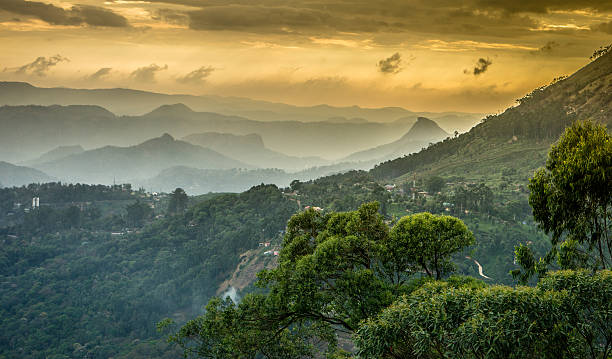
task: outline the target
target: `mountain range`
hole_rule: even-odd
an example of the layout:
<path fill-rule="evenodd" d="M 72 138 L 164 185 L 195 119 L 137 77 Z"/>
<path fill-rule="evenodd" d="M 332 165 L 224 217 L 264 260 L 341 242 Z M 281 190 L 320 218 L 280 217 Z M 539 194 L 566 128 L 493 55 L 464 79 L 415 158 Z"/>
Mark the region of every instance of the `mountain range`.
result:
<path fill-rule="evenodd" d="M 125 182 L 136 179 L 141 179 L 153 177 L 163 170 L 173 166 L 187 166 L 195 168 L 218 169 L 243 168 L 253 168 L 253 166 L 232 159 L 210 149 L 177 140 L 168 134 L 163 135 L 134 146 L 125 147 L 107 146 L 97 149 L 74 154 L 52 161 L 36 165 L 36 168 L 65 181 L 88 183 L 111 183 L 115 181 Z"/>
<path fill-rule="evenodd" d="M 372 108 L 362 108 L 358 106 L 340 107 L 321 105 L 303 107 L 235 97 L 176 95 L 172 95 L 120 88 L 106 89 L 39 88 L 24 82 L 0 82 L 0 104 L 11 105 L 27 105 L 31 104 L 44 105 L 98 105 L 120 115 L 138 115 L 150 112 L 163 105 L 183 103 L 197 111 L 204 112 L 213 112 L 228 115 L 243 117 L 259 121 L 283 121 L 316 122 L 324 121 L 341 122 L 365 121 L 372 122 L 391 122 L 404 117 L 413 122 L 419 115 L 436 120 L 447 131 L 466 131 L 481 118 L 483 114 L 452 112 L 435 113 L 429 112 L 414 112 L 398 107 Z"/>
<path fill-rule="evenodd" d="M 74 145 L 76 139 L 88 149 L 98 148 L 106 145 L 119 146 L 131 146 L 164 133 L 168 133 L 177 138 L 196 133 L 210 132 L 227 133 L 238 135 L 258 134 L 270 150 L 283 153 L 293 157 L 321 157 L 327 159 L 338 159 L 357 151 L 363 150 L 396 140 L 412 126 L 414 122 L 408 119 L 387 123 L 359 123 L 307 122 L 285 121 L 271 122 L 255 121 L 240 117 L 207 112 L 196 112 L 182 104 L 162 106 L 147 114 L 140 116 L 117 116 L 100 106 L 77 105 L 61 106 L 57 105 L 47 106 L 30 105 L 20 106 L 0 106 L 0 125 L 3 130 L 0 134 L 0 160 L 12 162 L 22 162 L 38 156 L 59 146 Z"/>
<path fill-rule="evenodd" d="M 225 133 L 207 132 L 206 133 L 194 134 L 184 137 L 183 140 L 196 145 L 211 149 L 232 158 L 251 165 L 262 168 L 279 168 L 291 171 L 296 171 L 301 170 L 315 166 L 320 166 L 330 162 L 318 157 L 305 157 L 289 156 L 277 151 L 273 151 L 265 147 L 263 140 L 259 134 L 236 135 Z"/>

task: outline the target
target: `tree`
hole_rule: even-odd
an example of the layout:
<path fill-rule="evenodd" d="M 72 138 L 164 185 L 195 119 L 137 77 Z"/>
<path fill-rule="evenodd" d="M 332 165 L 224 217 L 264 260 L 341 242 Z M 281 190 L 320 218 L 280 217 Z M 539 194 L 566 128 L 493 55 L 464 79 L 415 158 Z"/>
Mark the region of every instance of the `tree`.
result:
<path fill-rule="evenodd" d="M 296 214 L 289 221 L 276 269 L 260 271 L 256 285 L 266 289 L 266 294 L 248 294 L 238 306 L 218 300 L 211 301 L 206 314 L 189 322 L 172 339 L 183 347 L 187 353 L 206 358 L 219 358 L 228 353 L 228 358 L 272 358 L 315 357 L 313 343 L 327 344 L 327 355 L 343 355 L 336 342 L 336 334 L 352 335 L 359 327 L 361 322 L 376 315 L 401 295 L 411 292 L 414 288 L 412 281 L 422 276 L 414 268 L 419 268 L 418 256 L 405 257 L 407 235 L 401 233 L 404 228 L 419 229 L 396 224 L 393 236 L 379 213 L 379 204 L 374 202 L 362 205 L 356 212 L 324 213 L 310 209 Z M 429 215 L 428 227 L 419 230 L 439 231 L 439 235 L 420 239 L 436 241 L 430 248 L 437 277 L 450 270 L 449 256 L 474 239 L 460 220 Z"/>
<path fill-rule="evenodd" d="M 425 184 L 427 192 L 431 193 L 435 193 L 439 192 L 444 188 L 446 181 L 442 178 L 438 176 L 430 176 L 432 177 L 428 177 L 425 181 Z"/>
<path fill-rule="evenodd" d="M 170 194 L 170 200 L 168 206 L 168 212 L 171 214 L 179 214 L 184 212 L 187 207 L 188 203 L 188 197 L 185 191 L 181 188 L 177 188 Z"/>
<path fill-rule="evenodd" d="M 393 227 L 387 246 L 393 254 L 393 262 L 401 261 L 407 264 L 411 263 L 417 267 L 412 270 L 423 270 L 427 275 L 440 279 L 446 274 L 452 271 L 453 266 L 450 260 L 451 255 L 462 250 L 466 247 L 474 244 L 475 239 L 472 233 L 462 221 L 454 217 L 442 215 L 433 215 L 429 213 L 422 213 L 404 217 Z"/>
<path fill-rule="evenodd" d="M 400 299 L 375 317 L 363 322 L 355 336 L 359 358 L 425 358 L 429 359 L 456 358 L 474 359 L 479 358 L 578 358 L 607 359 L 612 349 L 612 322 L 610 318 L 612 307 L 612 271 L 602 271 L 594 274 L 583 271 L 563 271 L 552 273 L 541 281 L 536 288 L 477 285 L 474 280 L 456 283 L 452 281 L 426 283 L 423 287 Z"/>
<path fill-rule="evenodd" d="M 141 226 L 146 219 L 150 218 L 153 212 L 152 208 L 148 204 L 141 202 L 138 200 L 131 205 L 126 206 L 127 214 L 127 220 L 130 225 L 135 226 Z"/>
<path fill-rule="evenodd" d="M 551 240 L 553 248 L 549 259 L 553 259 L 557 252 L 561 252 L 562 257 L 557 256 L 560 266 L 569 268 L 584 265 L 596 269 L 612 267 L 612 139 L 605 127 L 588 122 L 576 122 L 567 129 L 557 144 L 553 145 L 549 153 L 545 168 L 539 169 L 530 180 L 529 187 L 530 191 L 529 202 L 533 209 L 534 218 L 545 232 L 552 235 Z"/>

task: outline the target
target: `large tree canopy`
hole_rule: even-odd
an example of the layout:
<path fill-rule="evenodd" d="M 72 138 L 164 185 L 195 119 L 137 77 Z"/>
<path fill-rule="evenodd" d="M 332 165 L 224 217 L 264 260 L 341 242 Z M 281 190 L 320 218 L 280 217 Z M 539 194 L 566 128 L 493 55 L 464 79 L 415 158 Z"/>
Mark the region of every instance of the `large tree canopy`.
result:
<path fill-rule="evenodd" d="M 612 139 L 605 127 L 588 122 L 577 122 L 567 129 L 556 145 L 551 148 L 545 168 L 538 170 L 530 181 L 529 188 L 531 192 L 529 202 L 533 209 L 534 218 L 546 232 L 552 235 L 553 252 L 559 250 L 559 264 L 566 268 L 590 267 L 607 269 L 612 268 Z"/>
<path fill-rule="evenodd" d="M 415 284 L 407 279 L 435 274 L 439 278 L 453 270 L 448 257 L 474 242 L 474 236 L 461 221 L 452 217 L 421 214 L 401 219 L 391 230 L 384 222 L 377 203 L 368 203 L 361 206 L 357 211 L 326 214 L 310 209 L 293 216 L 289 221 L 277 269 L 260 272 L 258 285 L 268 289 L 267 294 L 253 294 L 246 296 L 238 306 L 228 301 L 215 300 L 210 302 L 205 315 L 189 322 L 174 339 L 196 356 L 208 358 L 253 357 L 258 354 L 271 358 L 313 354 L 313 343 L 320 342 L 318 347 L 327 346 L 329 353 L 339 353 L 336 343 L 336 335 L 351 335 L 358 329 L 361 321 L 374 316 L 393 302 L 399 295 L 411 292 Z M 406 247 L 415 245 L 412 251 Z"/>

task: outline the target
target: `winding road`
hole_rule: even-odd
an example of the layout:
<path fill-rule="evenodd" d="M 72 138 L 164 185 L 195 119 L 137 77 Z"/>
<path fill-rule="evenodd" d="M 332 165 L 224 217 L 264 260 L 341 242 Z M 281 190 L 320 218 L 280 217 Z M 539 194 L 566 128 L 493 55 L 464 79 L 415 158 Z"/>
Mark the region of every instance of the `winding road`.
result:
<path fill-rule="evenodd" d="M 483 268 L 481 264 L 476 260 L 471 258 L 472 257 L 466 256 L 465 258 L 473 261 L 478 267 L 478 271 L 480 276 L 487 279 L 491 279 L 490 277 L 486 276 L 483 272 Z"/>

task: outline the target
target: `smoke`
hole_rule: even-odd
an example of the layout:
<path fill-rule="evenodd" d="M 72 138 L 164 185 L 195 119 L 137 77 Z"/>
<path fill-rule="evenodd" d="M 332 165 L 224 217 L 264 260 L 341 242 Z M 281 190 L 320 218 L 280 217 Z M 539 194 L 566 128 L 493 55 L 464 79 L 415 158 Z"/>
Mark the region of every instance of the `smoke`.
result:
<path fill-rule="evenodd" d="M 221 296 L 222 299 L 224 299 L 228 297 L 235 303 L 238 303 L 240 300 L 240 298 L 238 294 L 237 295 L 237 290 L 232 286 L 230 286 Z"/>
<path fill-rule="evenodd" d="M 488 58 L 487 59 L 483 58 L 480 58 L 477 62 L 473 70 L 467 70 L 469 69 L 464 70 L 465 75 L 466 74 L 472 74 L 475 76 L 477 76 L 487 71 L 490 65 L 492 65 L 492 61 Z"/>

